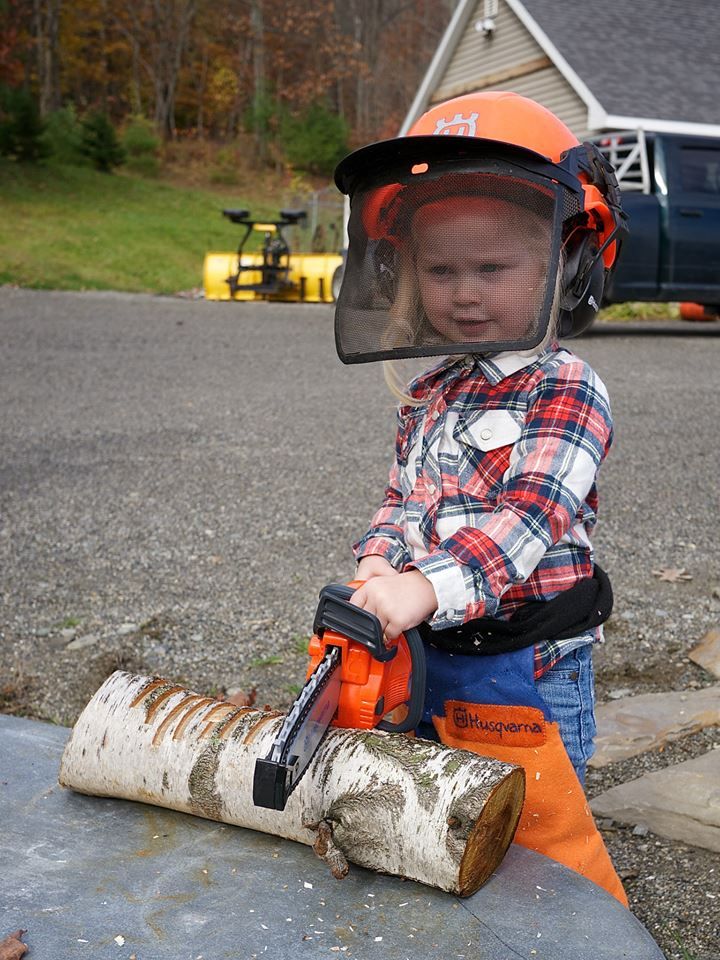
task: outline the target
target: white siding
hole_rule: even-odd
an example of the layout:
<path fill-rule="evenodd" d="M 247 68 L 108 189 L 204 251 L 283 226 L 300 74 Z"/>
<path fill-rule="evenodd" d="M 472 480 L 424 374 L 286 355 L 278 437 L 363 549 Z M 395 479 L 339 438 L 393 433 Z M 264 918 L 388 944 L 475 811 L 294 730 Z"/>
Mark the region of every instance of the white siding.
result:
<path fill-rule="evenodd" d="M 492 39 L 475 30 L 475 23 L 483 18 L 484 0 L 478 0 L 464 33 L 433 95 L 433 99 L 443 99 L 443 90 L 475 82 L 479 76 L 496 73 L 543 56 L 543 50 L 504 2 L 500 0 Z"/>
<path fill-rule="evenodd" d="M 547 65 L 544 51 L 503 0 L 500 0 L 492 40 L 475 30 L 475 22 L 484 16 L 484 0 L 478 0 L 467 27 L 440 81 L 431 94 L 430 101 L 436 103 L 453 96 L 488 89 L 509 90 L 536 100 L 557 115 L 581 139 L 588 135 L 587 118 L 587 106 L 555 67 Z M 521 70 L 527 66 L 529 72 L 498 81 L 491 78 L 509 71 Z"/>

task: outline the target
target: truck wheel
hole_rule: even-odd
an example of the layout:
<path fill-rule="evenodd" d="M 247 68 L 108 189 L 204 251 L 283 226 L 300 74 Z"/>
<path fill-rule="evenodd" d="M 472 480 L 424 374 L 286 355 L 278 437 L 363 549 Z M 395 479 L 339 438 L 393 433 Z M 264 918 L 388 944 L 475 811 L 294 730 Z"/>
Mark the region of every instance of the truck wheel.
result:
<path fill-rule="evenodd" d="M 720 319 L 720 305 L 706 305 L 689 302 L 684 302 L 680 304 L 680 318 L 687 321 L 716 321 Z"/>
<path fill-rule="evenodd" d="M 342 264 L 336 268 L 333 274 L 331 282 L 331 290 L 333 303 L 337 301 L 342 283 L 344 272 L 344 264 Z"/>

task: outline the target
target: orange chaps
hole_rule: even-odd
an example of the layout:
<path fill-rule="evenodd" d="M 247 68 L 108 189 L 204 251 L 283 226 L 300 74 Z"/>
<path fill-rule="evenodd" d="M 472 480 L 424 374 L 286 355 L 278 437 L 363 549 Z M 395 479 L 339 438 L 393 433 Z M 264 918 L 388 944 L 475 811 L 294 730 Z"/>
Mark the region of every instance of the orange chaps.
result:
<path fill-rule="evenodd" d="M 536 691 L 533 675 L 533 648 L 495 656 L 474 656 L 446 653 L 426 644 L 428 678 L 424 720 L 432 723 L 443 743 L 523 766 L 526 776 L 526 797 L 514 842 L 550 857 L 589 879 L 627 906 L 627 897 L 596 826 L 582 787 L 561 738 L 558 724 L 552 720 L 549 708 Z"/>

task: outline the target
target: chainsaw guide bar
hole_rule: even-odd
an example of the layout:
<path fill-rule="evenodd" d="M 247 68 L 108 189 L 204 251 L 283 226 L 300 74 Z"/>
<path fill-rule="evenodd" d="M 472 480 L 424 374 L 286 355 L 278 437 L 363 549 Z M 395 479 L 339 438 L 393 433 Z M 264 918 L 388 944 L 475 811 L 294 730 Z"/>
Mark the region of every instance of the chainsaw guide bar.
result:
<path fill-rule="evenodd" d="M 340 687 L 340 674 L 341 656 L 339 647 L 331 647 L 306 684 L 284 720 L 268 756 L 256 761 L 253 786 L 253 801 L 255 805 L 283 811 L 289 797 L 301 780 L 318 748 L 337 709 Z"/>

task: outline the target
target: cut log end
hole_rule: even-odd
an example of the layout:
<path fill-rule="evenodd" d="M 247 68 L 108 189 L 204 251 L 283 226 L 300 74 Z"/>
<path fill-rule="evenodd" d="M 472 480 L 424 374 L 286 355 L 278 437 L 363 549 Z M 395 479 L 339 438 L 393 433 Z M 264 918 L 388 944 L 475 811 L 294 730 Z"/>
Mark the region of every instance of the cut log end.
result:
<path fill-rule="evenodd" d="M 478 891 L 500 864 L 514 836 L 523 806 L 525 775 L 523 768 L 515 768 L 492 790 L 469 836 L 460 865 L 458 896 L 467 897 Z"/>

